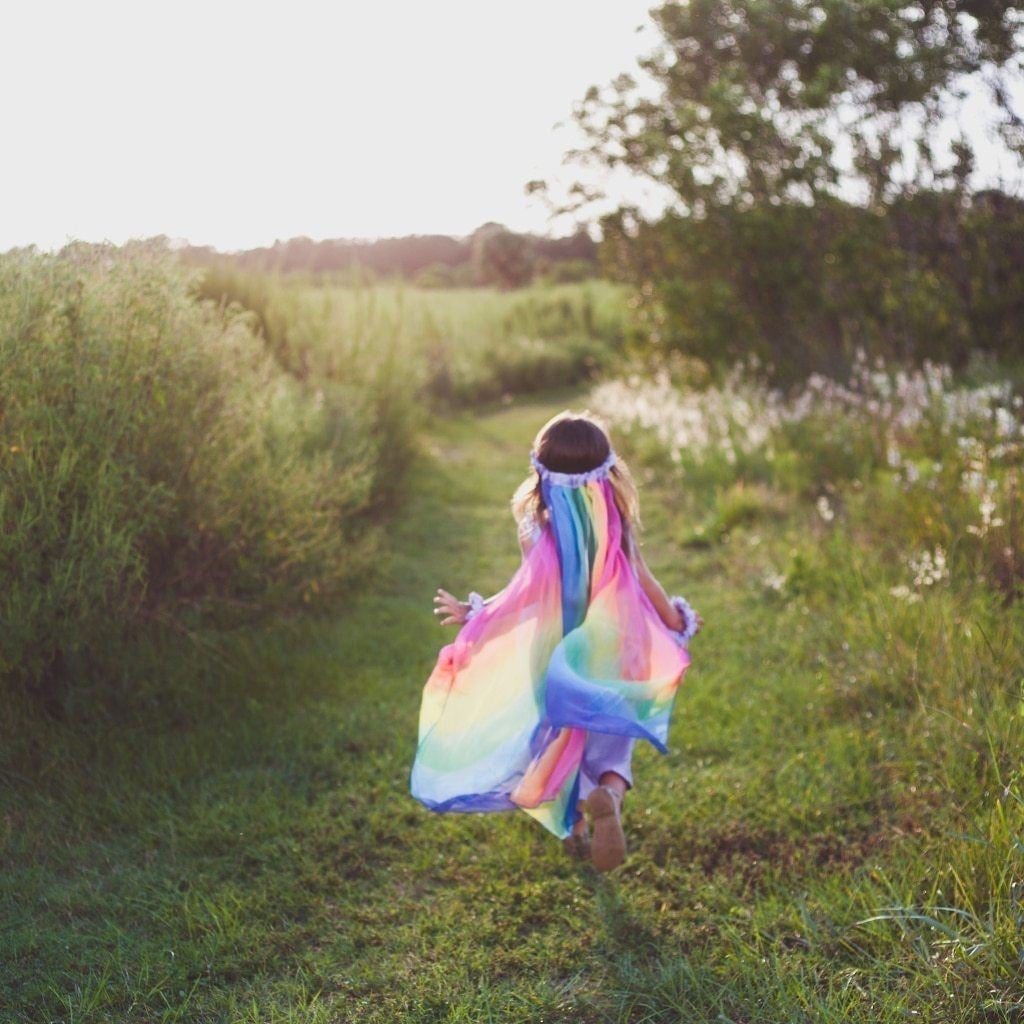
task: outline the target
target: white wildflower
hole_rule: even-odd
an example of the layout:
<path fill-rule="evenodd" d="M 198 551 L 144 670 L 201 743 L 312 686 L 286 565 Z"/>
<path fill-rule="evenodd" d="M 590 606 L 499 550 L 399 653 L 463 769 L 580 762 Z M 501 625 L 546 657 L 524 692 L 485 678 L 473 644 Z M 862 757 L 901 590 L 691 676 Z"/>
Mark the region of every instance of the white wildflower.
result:
<path fill-rule="evenodd" d="M 980 523 L 966 526 L 967 532 L 979 537 L 986 536 L 991 529 L 1004 525 L 1004 520 L 995 514 L 998 508 L 998 503 L 996 498 L 997 484 L 995 480 L 985 477 L 977 490 L 980 490 L 979 509 Z"/>
<path fill-rule="evenodd" d="M 889 592 L 893 597 L 911 604 L 916 603 L 922 600 L 921 595 L 904 584 L 900 584 L 890 588 Z"/>
<path fill-rule="evenodd" d="M 1024 433 L 1019 414 L 1024 405 L 1007 381 L 972 387 L 954 385 L 951 368 L 929 362 L 914 370 L 887 367 L 880 359 L 869 365 L 866 357 L 856 358 L 848 380 L 841 382 L 816 373 L 790 395 L 762 386 L 751 374 L 751 362 L 733 364 L 721 384 L 700 390 L 678 388 L 664 369 L 647 378 L 633 372 L 627 378 L 601 384 L 592 392 L 591 405 L 598 414 L 622 429 L 642 431 L 658 443 L 675 465 L 701 465 L 718 458 L 733 466 L 752 454 L 768 459 L 774 454 L 783 428 L 813 419 L 815 430 L 828 430 L 840 442 L 854 430 L 880 431 L 885 439 L 884 458 L 890 469 L 903 471 L 907 483 L 917 482 L 917 471 L 909 457 L 915 431 L 923 427 L 957 445 L 957 469 L 983 475 L 992 459 L 1019 456 Z M 974 477 L 964 476 L 964 490 L 978 489 Z M 936 474 L 943 468 L 935 461 Z"/>
<path fill-rule="evenodd" d="M 937 546 L 933 551 L 923 550 L 916 558 L 912 557 L 907 564 L 914 576 L 914 585 L 918 587 L 930 586 L 948 579 L 949 575 L 945 552 L 941 546 Z"/>

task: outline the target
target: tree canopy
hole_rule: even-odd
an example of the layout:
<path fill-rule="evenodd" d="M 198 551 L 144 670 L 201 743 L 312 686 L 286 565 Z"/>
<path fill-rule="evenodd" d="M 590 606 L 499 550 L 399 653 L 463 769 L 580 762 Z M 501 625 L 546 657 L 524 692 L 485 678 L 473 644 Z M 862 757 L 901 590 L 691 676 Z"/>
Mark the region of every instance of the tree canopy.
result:
<path fill-rule="evenodd" d="M 913 186 L 935 186 L 969 174 L 972 153 L 965 138 L 958 138 L 947 153 L 936 146 L 936 131 L 969 81 L 990 93 L 997 127 L 1008 148 L 1024 154 L 1024 130 L 1010 100 L 1010 83 L 1020 75 L 1020 38 L 1022 4 L 957 0 L 938 2 L 875 0 L 692 0 L 662 5 L 650 12 L 661 37 L 656 50 L 639 61 L 642 75 L 621 74 L 606 88 L 591 86 L 574 113 L 588 143 L 568 156 L 626 168 L 671 188 L 684 211 L 701 214 L 711 205 L 751 206 L 766 202 L 813 201 L 820 195 L 857 185 L 868 202 L 876 205 Z"/>

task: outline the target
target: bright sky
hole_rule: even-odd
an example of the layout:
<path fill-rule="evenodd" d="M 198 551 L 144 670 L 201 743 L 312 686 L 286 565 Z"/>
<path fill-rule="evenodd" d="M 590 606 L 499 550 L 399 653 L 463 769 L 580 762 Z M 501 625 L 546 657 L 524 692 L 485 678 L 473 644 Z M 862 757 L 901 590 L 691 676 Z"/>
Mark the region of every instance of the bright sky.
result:
<path fill-rule="evenodd" d="M 523 193 L 530 178 L 573 177 L 560 160 L 578 139 L 570 121 L 572 106 L 591 84 L 605 85 L 656 42 L 647 14 L 654 0 L 397 0 L 376 4 L 342 0 L 133 2 L 33 0 L 7 6 L 0 38 L 0 93 L 3 97 L 3 158 L 0 162 L 0 250 L 33 243 L 50 248 L 74 238 L 114 241 L 163 234 L 225 249 L 247 248 L 290 237 L 367 237 L 423 233 L 466 234 L 491 219 L 517 230 L 563 233 L 572 222 L 550 223 L 544 203 Z M 619 178 L 615 193 L 653 211 L 659 206 L 657 193 Z M 990 148 L 984 158 L 995 172 L 998 155 Z"/>
<path fill-rule="evenodd" d="M 33 243 L 50 248 L 74 238 L 114 241 L 163 234 L 225 249 L 252 247 L 292 236 L 363 237 L 424 233 L 466 234 L 491 219 L 517 230 L 552 231 L 542 202 L 524 196 L 525 182 L 557 172 L 564 152 L 575 140 L 570 126 L 556 130 L 591 83 L 604 84 L 652 46 L 653 31 L 635 32 L 652 4 L 644 0 L 421 0 L 383 3 L 178 0 L 174 3 L 35 0 L 9 6 L 4 15 L 0 54 L 4 157 L 0 166 L 0 249 Z"/>

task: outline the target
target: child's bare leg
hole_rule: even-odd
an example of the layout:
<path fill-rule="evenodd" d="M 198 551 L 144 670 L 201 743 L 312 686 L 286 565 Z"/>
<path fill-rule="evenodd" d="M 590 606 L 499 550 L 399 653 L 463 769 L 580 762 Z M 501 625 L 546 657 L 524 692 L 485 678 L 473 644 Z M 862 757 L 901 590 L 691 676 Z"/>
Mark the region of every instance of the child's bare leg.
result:
<path fill-rule="evenodd" d="M 588 822 L 584 814 L 585 801 L 577 801 L 577 808 L 580 814 L 579 820 L 574 823 L 571 833 L 563 841 L 564 848 L 570 856 L 580 860 L 584 860 L 589 857 L 589 827 Z"/>
<path fill-rule="evenodd" d="M 573 835 L 585 835 L 588 826 L 586 818 L 584 814 L 585 802 L 581 800 L 577 804 L 577 808 L 580 813 L 580 817 L 573 827 Z"/>

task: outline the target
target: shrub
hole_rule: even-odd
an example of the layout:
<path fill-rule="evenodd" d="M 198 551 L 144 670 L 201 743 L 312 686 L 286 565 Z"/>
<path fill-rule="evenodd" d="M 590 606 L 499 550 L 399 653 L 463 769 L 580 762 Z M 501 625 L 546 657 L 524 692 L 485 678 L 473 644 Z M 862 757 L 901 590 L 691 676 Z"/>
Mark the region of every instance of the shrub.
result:
<path fill-rule="evenodd" d="M 989 190 L 967 198 L 957 191 L 920 190 L 873 211 L 833 198 L 819 197 L 815 205 L 789 202 L 710 207 L 703 215 L 670 213 L 655 222 L 637 221 L 620 211 L 603 218 L 602 262 L 608 274 L 633 285 L 641 340 L 660 353 L 676 350 L 725 366 L 754 353 L 770 368 L 777 383 L 797 383 L 813 371 L 840 378 L 848 372 L 859 347 L 888 360 L 921 362 L 927 358 L 962 370 L 977 349 L 1019 361 L 1019 326 L 1024 308 L 1024 203 L 1017 197 Z"/>
<path fill-rule="evenodd" d="M 192 275 L 154 245 L 134 244 L 121 249 L 75 245 L 54 256 L 22 250 L 0 257 L 0 562 L 5 584 L 0 601 L 0 679 L 40 692 L 112 662 L 119 639 L 144 620 L 230 619 L 327 598 L 365 568 L 374 543 L 368 520 L 381 453 L 402 448 L 404 425 L 388 411 L 394 397 L 335 382 L 311 389 L 281 370 L 257 335 L 253 315 L 194 300 Z"/>
<path fill-rule="evenodd" d="M 1024 527 L 1019 469 L 1024 459 L 1024 427 L 1019 418 L 1024 402 L 1007 380 L 958 382 L 948 366 L 926 362 L 920 370 L 868 361 L 860 353 L 847 382 L 816 375 L 788 393 L 769 388 L 745 364 L 737 364 L 721 383 L 698 388 L 678 385 L 668 372 L 603 383 L 592 394 L 593 408 L 624 433 L 642 461 L 717 502 L 717 519 L 705 525 L 702 540 L 724 535 L 748 514 L 747 504 L 756 491 L 733 485 L 760 482 L 818 503 L 822 518 L 831 518 L 831 499 L 845 493 L 858 511 L 861 530 L 874 536 L 874 545 L 892 550 L 895 561 L 907 550 L 953 550 L 967 576 L 981 578 L 1010 600 L 1024 592 L 1024 564 L 1018 554 Z M 736 508 L 723 506 L 723 493 Z"/>

